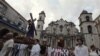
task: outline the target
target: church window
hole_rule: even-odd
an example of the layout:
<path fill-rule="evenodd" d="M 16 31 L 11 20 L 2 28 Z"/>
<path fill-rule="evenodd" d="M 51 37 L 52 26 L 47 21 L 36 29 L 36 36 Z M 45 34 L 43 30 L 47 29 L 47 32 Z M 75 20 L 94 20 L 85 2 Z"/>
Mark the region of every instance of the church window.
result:
<path fill-rule="evenodd" d="M 93 42 L 93 39 L 92 40 Z"/>
<path fill-rule="evenodd" d="M 41 15 L 39 19 L 42 20 L 42 19 Z"/>
<path fill-rule="evenodd" d="M 90 17 L 88 16 L 86 16 L 86 21 L 90 21 Z"/>
<path fill-rule="evenodd" d="M 70 29 L 68 27 L 67 31 L 69 35 L 70 33 Z"/>
<path fill-rule="evenodd" d="M 60 27 L 59 26 L 61 33 L 63 29 L 63 26 L 61 24 Z"/>
<path fill-rule="evenodd" d="M 40 25 L 38 25 L 38 28 L 40 28 Z"/>
<path fill-rule="evenodd" d="M 88 33 L 92 33 L 92 26 L 89 25 L 88 28 Z"/>

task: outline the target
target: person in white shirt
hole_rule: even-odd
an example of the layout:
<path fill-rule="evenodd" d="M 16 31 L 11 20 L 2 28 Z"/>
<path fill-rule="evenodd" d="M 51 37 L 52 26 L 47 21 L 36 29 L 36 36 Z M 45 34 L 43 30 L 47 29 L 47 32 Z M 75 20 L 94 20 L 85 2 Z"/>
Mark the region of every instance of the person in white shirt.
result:
<path fill-rule="evenodd" d="M 39 56 L 40 54 L 40 52 L 41 48 L 40 50 L 39 40 L 37 39 L 36 38 L 35 43 L 32 47 L 31 53 L 30 56 Z"/>
<path fill-rule="evenodd" d="M 0 52 L 0 56 L 11 56 L 12 55 L 11 51 L 13 47 L 14 44 L 13 35 L 12 33 L 7 33 L 4 38 L 8 41 L 4 42 L 4 44 L 2 50 Z"/>
<path fill-rule="evenodd" d="M 17 55 L 21 56 L 25 56 L 26 55 L 25 51 L 26 53 L 25 49 L 27 48 L 27 45 L 23 44 L 20 44 L 19 50 L 19 54 Z"/>
<path fill-rule="evenodd" d="M 78 44 L 75 48 L 75 52 L 74 50 L 75 56 L 89 56 L 88 47 L 83 44 L 83 40 L 81 39 L 77 39 Z"/>
<path fill-rule="evenodd" d="M 91 45 L 90 50 L 90 56 L 99 56 L 98 53 L 98 51 L 94 45 Z"/>
<path fill-rule="evenodd" d="M 48 56 L 51 56 L 52 50 L 52 48 L 49 44 L 47 50 Z"/>

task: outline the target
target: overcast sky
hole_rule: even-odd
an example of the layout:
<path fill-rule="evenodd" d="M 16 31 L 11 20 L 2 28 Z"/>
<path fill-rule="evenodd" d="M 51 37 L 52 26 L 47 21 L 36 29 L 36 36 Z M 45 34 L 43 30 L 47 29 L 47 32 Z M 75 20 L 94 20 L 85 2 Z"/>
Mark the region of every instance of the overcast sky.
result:
<path fill-rule="evenodd" d="M 46 15 L 45 22 L 45 27 L 47 27 L 48 23 L 49 23 L 54 20 L 55 22 L 55 20 L 59 20 L 61 17 L 66 20 L 69 21 L 74 22 L 78 28 L 79 23 L 78 18 L 80 14 L 82 11 L 82 10 L 86 10 L 93 13 L 93 18 L 96 18 L 100 13 L 100 0 L 5 0 L 14 8 L 23 16 L 27 19 L 30 19 L 29 13 L 31 13 L 29 12 L 33 13 L 33 17 L 38 19 L 39 13 L 39 12 L 43 11 L 41 10 L 45 11 Z"/>

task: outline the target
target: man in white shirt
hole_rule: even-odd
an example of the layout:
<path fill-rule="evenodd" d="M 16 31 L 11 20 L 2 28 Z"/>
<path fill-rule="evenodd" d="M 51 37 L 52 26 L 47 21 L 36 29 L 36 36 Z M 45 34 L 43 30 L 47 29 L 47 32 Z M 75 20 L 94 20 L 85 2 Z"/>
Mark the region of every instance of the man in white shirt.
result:
<path fill-rule="evenodd" d="M 30 56 L 39 56 L 40 54 L 40 49 L 39 40 L 37 39 L 36 38 L 35 43 L 32 48 Z"/>
<path fill-rule="evenodd" d="M 48 54 L 48 56 L 51 56 L 52 50 L 52 48 L 49 44 L 48 46 L 48 50 L 47 48 Z"/>
<path fill-rule="evenodd" d="M 75 56 L 89 56 L 88 49 L 88 47 L 83 44 L 83 40 L 81 39 L 76 40 L 78 41 L 78 45 L 75 47 L 75 51 L 73 52 L 75 52 Z"/>
<path fill-rule="evenodd" d="M 25 51 L 26 53 L 25 49 L 27 48 L 27 45 L 23 44 L 20 44 L 19 51 L 19 52 L 18 56 L 25 56 L 26 55 Z"/>
<path fill-rule="evenodd" d="M 0 56 L 11 56 L 12 55 L 11 52 L 12 49 L 14 44 L 13 35 L 12 33 L 7 33 L 9 34 L 6 34 L 4 38 L 6 38 L 7 42 L 6 40 L 5 42 L 2 49 L 0 53 Z"/>
<path fill-rule="evenodd" d="M 91 45 L 90 47 L 90 51 L 89 56 L 99 56 L 98 53 L 98 51 L 94 45 Z"/>

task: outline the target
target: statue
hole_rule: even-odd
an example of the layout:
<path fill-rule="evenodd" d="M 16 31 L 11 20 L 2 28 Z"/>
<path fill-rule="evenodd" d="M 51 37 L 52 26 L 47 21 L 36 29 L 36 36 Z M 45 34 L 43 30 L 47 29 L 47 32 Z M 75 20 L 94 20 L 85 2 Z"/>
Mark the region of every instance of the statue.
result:
<path fill-rule="evenodd" d="M 37 32 L 36 31 L 34 21 L 35 23 L 36 19 L 33 19 L 32 14 L 33 13 L 30 13 L 31 19 L 32 20 L 28 20 L 28 24 L 29 24 L 28 28 L 27 37 L 32 38 L 34 37 L 34 31 L 36 36 L 37 34 Z"/>

